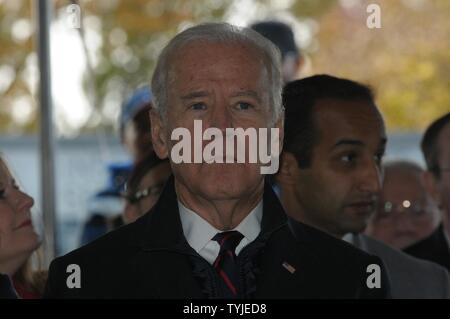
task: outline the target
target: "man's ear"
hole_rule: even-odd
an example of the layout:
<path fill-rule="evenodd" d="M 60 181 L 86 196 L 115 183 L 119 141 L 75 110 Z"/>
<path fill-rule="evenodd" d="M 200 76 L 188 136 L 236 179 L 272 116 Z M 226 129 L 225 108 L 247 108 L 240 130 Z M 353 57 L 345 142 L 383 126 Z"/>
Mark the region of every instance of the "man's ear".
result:
<path fill-rule="evenodd" d="M 441 194 L 439 190 L 438 180 L 437 179 L 433 173 L 429 171 L 425 171 L 422 176 L 424 183 L 425 188 L 428 193 L 429 193 L 439 206 L 441 205 L 442 201 Z"/>
<path fill-rule="evenodd" d="M 151 124 L 151 134 L 153 147 L 155 151 L 159 158 L 164 159 L 168 157 L 169 147 L 167 139 L 166 130 L 165 124 L 158 111 L 152 108 L 149 113 Z"/>
<path fill-rule="evenodd" d="M 298 167 L 297 160 L 293 154 L 289 152 L 284 151 L 281 155 L 281 161 L 280 168 L 276 176 L 276 180 L 279 184 L 283 185 L 292 185 L 296 184 L 297 175 Z"/>
<path fill-rule="evenodd" d="M 303 69 L 305 65 L 305 57 L 302 55 L 301 55 L 297 57 L 296 62 L 296 70 L 297 74 L 301 74 Z"/>

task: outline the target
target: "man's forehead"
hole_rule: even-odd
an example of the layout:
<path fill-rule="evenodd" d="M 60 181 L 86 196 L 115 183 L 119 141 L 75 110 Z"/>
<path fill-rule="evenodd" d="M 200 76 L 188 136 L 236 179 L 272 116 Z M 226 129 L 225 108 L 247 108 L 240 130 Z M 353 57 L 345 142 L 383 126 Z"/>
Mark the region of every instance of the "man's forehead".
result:
<path fill-rule="evenodd" d="M 246 59 L 253 62 L 258 61 L 258 62 L 262 61 L 262 53 L 248 43 L 237 42 L 223 42 L 213 41 L 194 40 L 181 46 L 171 55 L 171 63 L 177 65 L 184 65 L 188 61 L 186 57 L 191 58 L 197 58 L 201 64 L 202 61 L 205 58 L 217 59 L 219 55 L 221 59 L 232 58 L 238 56 L 241 58 Z"/>
<path fill-rule="evenodd" d="M 397 186 L 403 185 L 404 189 L 410 189 L 419 187 L 422 188 L 423 184 L 423 180 L 422 180 L 420 172 L 411 170 L 405 170 L 403 169 L 399 170 L 395 168 L 384 168 L 384 183 Z"/>
<path fill-rule="evenodd" d="M 360 100 L 321 99 L 316 102 L 314 109 L 314 120 L 320 131 L 321 136 L 336 141 L 342 138 L 362 139 L 366 140 L 376 138 L 382 142 L 386 138 L 384 122 L 380 113 L 376 107 L 368 101 Z"/>
<path fill-rule="evenodd" d="M 198 96 L 209 94 L 205 86 L 221 84 L 227 84 L 227 88 L 231 89 L 235 94 L 252 91 L 258 95 L 260 95 L 267 91 L 270 81 L 267 70 L 262 62 L 252 52 L 248 53 L 246 48 L 233 47 L 232 44 L 208 43 L 201 42 L 200 45 L 206 45 L 206 48 L 190 45 L 182 48 L 185 51 L 178 52 L 178 57 L 174 57 L 169 70 L 170 88 L 179 92 L 183 95 Z M 228 50 L 223 50 L 218 46 L 224 45 Z M 214 51 L 208 51 L 210 47 Z"/>
<path fill-rule="evenodd" d="M 411 176 L 408 179 L 406 176 L 402 176 L 402 178 L 398 178 L 397 176 L 387 177 L 385 173 L 383 181 L 382 196 L 386 199 L 401 202 L 404 200 L 421 201 L 426 199 L 426 192 L 424 186 L 420 181 L 416 179 Z"/>

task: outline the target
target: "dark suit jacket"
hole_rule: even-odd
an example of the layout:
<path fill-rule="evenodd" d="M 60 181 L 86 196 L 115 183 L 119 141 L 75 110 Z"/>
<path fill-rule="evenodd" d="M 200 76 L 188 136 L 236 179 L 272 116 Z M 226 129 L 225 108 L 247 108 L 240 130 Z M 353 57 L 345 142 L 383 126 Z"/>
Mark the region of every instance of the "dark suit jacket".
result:
<path fill-rule="evenodd" d="M 18 297 L 14 289 L 10 279 L 9 276 L 0 273 L 0 299 L 18 299 Z"/>
<path fill-rule="evenodd" d="M 442 223 L 430 236 L 416 243 L 411 246 L 404 249 L 405 252 L 415 257 L 432 261 L 441 265 L 445 267 L 450 271 L 450 249 L 447 244 Z"/>
<path fill-rule="evenodd" d="M 53 261 L 50 268 L 45 297 L 50 298 L 174 298 L 179 299 L 190 298 L 221 298 L 221 292 L 217 281 L 218 277 L 213 267 L 189 246 L 183 234 L 173 182 L 172 178 L 166 186 L 159 200 L 152 210 L 134 223 L 120 228 L 87 245 Z M 270 186 L 266 186 L 263 201 L 263 214 L 260 236 L 242 250 L 238 257 L 238 261 L 241 267 L 243 298 L 384 298 L 387 294 L 388 285 L 384 283 L 381 288 L 369 289 L 366 284 L 366 268 L 368 264 L 381 264 L 381 260 L 319 231 L 302 224 L 293 222 L 288 227 L 284 211 Z M 78 264 L 81 270 L 81 288 L 67 288 L 66 281 L 70 274 L 65 271 L 70 264 Z"/>

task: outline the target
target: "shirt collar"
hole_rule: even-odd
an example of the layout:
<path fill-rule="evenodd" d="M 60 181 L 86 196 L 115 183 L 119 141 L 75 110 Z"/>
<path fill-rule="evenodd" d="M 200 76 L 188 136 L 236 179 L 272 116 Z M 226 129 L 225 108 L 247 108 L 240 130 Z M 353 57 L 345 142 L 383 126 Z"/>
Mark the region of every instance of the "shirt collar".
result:
<path fill-rule="evenodd" d="M 183 205 L 179 200 L 178 200 L 180 217 L 184 235 L 188 243 L 196 252 L 200 252 L 211 240 L 215 235 L 221 231 L 212 226 L 204 219 L 196 213 Z M 261 229 L 261 224 L 263 209 L 263 201 L 261 200 L 258 204 L 242 221 L 234 230 L 238 231 L 250 242 L 254 241 L 259 234 Z"/>
<path fill-rule="evenodd" d="M 342 240 L 353 245 L 355 244 L 354 241 L 353 235 L 352 233 L 349 233 L 345 234 L 342 238 Z"/>

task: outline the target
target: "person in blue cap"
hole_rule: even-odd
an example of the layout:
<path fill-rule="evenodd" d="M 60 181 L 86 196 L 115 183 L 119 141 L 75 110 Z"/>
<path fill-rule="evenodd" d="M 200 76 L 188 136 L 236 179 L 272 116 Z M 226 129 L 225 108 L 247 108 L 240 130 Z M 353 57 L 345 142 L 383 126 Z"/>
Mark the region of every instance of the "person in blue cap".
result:
<path fill-rule="evenodd" d="M 143 86 L 135 91 L 123 104 L 120 119 L 120 134 L 121 142 L 130 154 L 134 163 L 138 162 L 146 156 L 153 149 L 151 141 L 149 111 L 151 107 L 152 94 L 148 86 Z"/>
<path fill-rule="evenodd" d="M 81 237 L 80 244 L 84 245 L 103 235 L 112 230 L 117 228 L 123 224 L 122 215 L 124 207 L 124 201 L 122 197 L 124 186 L 134 166 L 145 158 L 153 150 L 151 139 L 149 112 L 151 108 L 152 93 L 148 85 L 136 89 L 131 96 L 126 99 L 123 103 L 119 120 L 120 130 L 120 138 L 122 143 L 131 156 L 131 161 L 120 163 L 113 163 L 108 165 L 109 181 L 108 186 L 91 197 L 88 202 L 88 218 L 83 228 Z"/>

